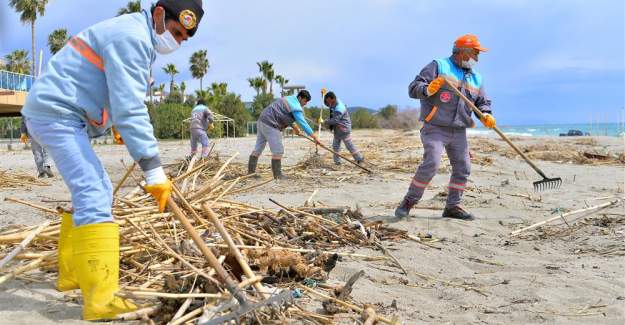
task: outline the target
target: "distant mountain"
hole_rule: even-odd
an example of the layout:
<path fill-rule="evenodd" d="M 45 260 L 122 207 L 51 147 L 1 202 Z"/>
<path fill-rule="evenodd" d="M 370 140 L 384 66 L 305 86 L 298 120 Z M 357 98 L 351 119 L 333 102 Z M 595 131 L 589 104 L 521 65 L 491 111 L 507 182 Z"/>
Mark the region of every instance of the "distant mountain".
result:
<path fill-rule="evenodd" d="M 375 114 L 379 112 L 377 110 L 365 107 L 355 106 L 357 107 L 348 107 L 347 109 L 350 114 L 352 114 L 356 111 L 363 109 L 367 111 L 371 114 Z"/>

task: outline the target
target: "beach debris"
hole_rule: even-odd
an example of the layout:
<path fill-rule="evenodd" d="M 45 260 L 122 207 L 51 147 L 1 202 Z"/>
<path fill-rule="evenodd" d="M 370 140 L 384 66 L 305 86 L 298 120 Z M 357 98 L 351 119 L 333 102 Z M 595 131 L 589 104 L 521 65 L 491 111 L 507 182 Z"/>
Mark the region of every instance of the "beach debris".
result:
<path fill-rule="evenodd" d="M 623 199 L 617 199 L 612 201 L 598 205 L 565 213 L 559 215 L 537 223 L 531 225 L 518 230 L 512 231 L 509 236 L 516 236 L 522 233 L 548 224 L 557 220 L 562 220 L 568 224 L 565 218 L 569 216 L 591 211 L 594 213 L 598 211 L 606 208 L 615 206 L 623 201 Z"/>
<path fill-rule="evenodd" d="M 215 154 L 208 159 L 192 164 L 186 161 L 166 167 L 176 186 L 170 204 L 173 210 L 160 213 L 153 199 L 138 187 L 123 187 L 128 193 L 118 190 L 112 210 L 115 221 L 120 227 L 120 296 L 129 297 L 150 308 L 126 315 L 120 315 L 120 319 L 140 319 L 163 323 L 180 324 L 197 319 L 207 321 L 216 319 L 237 310 L 232 304 L 233 294 L 228 293 L 227 286 L 221 279 L 228 275 L 254 309 L 257 301 L 281 299 L 285 301 L 293 295 L 292 289 L 297 288 L 306 295 L 312 294 L 300 288 L 298 283 L 307 280 L 322 284 L 342 257 L 363 259 L 372 262 L 393 261 L 388 255 L 369 255 L 352 253 L 345 250 L 359 247 L 380 248 L 375 244 L 408 239 L 406 231 L 391 228 L 383 223 L 368 221 L 359 210 L 314 204 L 304 207 L 290 207 L 276 201 L 278 210 L 261 208 L 236 201 L 234 193 L 242 193 L 268 181 L 247 176 L 243 167 L 233 163 L 231 157 L 222 163 Z M 37 226 L 13 226 L 0 231 L 0 258 L 6 258 L 5 275 L 0 278 L 0 284 L 32 270 L 56 271 L 56 254 L 60 219 Z M 332 323 L 332 318 L 296 307 L 283 305 L 283 309 L 256 310 L 253 317 L 264 323 L 275 321 L 317 320 L 324 319 Z M 22 200 L 7 198 L 6 200 L 36 208 L 47 213 L 57 215 L 55 210 Z M 30 273 L 28 277 L 39 276 L 50 281 L 54 273 Z M 138 182 L 129 167 L 123 180 Z M 210 251 L 219 264 L 207 261 L 205 257 Z M 251 314 L 234 314 L 243 320 Z M 363 309 L 348 308 L 359 315 Z M 377 313 L 377 322 L 387 319 Z M 178 188 L 186 179 L 187 189 Z M 228 273 L 220 275 L 221 265 Z"/>
<path fill-rule="evenodd" d="M 29 186 L 49 186 L 50 184 L 33 176 L 26 174 L 18 172 L 7 170 L 0 170 L 0 188 L 5 189 L 12 189 L 21 188 Z"/>

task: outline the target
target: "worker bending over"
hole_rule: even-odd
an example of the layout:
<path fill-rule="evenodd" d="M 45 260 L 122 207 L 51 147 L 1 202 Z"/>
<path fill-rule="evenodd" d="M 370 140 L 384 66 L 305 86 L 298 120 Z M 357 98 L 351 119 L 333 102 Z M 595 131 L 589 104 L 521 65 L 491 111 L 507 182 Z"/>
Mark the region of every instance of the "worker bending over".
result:
<path fill-rule="evenodd" d="M 292 125 L 294 132 L 299 135 L 301 134 L 300 127 L 319 144 L 319 141 L 311 128 L 306 121 L 304 115 L 303 108 L 311 99 L 310 93 L 306 90 L 302 90 L 297 94 L 274 100 L 270 105 L 263 109 L 257 122 L 257 139 L 255 147 L 249 158 L 248 167 L 248 173 L 253 174 L 256 170 L 258 160 L 268 142 L 272 154 L 271 165 L 274 178 L 278 180 L 287 178 L 282 174 L 281 167 L 281 162 L 284 151 L 282 140 L 282 131 L 286 128 Z"/>
<path fill-rule="evenodd" d="M 360 163 L 364 161 L 364 157 L 356 148 L 352 141 L 351 134 L 352 123 L 346 107 L 336 96 L 333 92 L 328 92 L 324 97 L 324 103 L 330 110 L 330 117 L 323 123 L 332 130 L 334 135 L 332 147 L 336 153 L 333 156 L 334 163 L 337 165 L 341 165 L 341 158 L 337 153 L 340 151 L 341 143 L 344 142 L 347 149 L 351 154 L 356 162 Z"/>
<path fill-rule="evenodd" d="M 110 179 L 90 144 L 89 138 L 105 134 L 114 125 L 132 157 L 144 172 L 147 184 L 145 188 L 157 201 L 160 211 L 163 211 L 172 187 L 161 165 L 158 147 L 145 103 L 146 92 L 149 88 L 150 69 L 158 54 L 168 54 L 178 49 L 181 43 L 194 35 L 203 14 L 201 0 L 159 0 L 147 11 L 124 15 L 98 23 L 79 33 L 47 63 L 45 72 L 39 77 L 29 93 L 22 111 L 31 136 L 48 150 L 71 193 L 74 215 L 63 214 L 61 224 L 58 251 L 59 277 L 55 287 L 62 291 L 80 288 L 83 298 L 83 319 L 88 320 L 108 319 L 137 308 L 132 303 L 114 295 L 119 289 L 119 229 L 112 216 L 112 188 Z"/>
<path fill-rule="evenodd" d="M 213 124 L 214 118 L 212 113 L 207 106 L 204 99 L 199 99 L 196 106 L 191 110 L 190 131 L 191 150 L 190 159 L 196 154 L 198 143 L 201 143 L 202 147 L 202 152 L 201 157 L 205 158 L 209 155 L 209 150 L 208 146 L 209 142 L 207 131 L 208 128 L 214 128 Z"/>

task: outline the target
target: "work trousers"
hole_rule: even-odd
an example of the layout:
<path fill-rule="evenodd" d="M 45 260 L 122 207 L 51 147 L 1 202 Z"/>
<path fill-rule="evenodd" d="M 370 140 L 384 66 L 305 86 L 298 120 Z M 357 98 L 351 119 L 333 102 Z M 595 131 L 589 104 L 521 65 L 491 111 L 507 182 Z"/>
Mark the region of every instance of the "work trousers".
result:
<path fill-rule="evenodd" d="M 198 144 L 202 144 L 202 157 L 206 157 L 208 155 L 209 147 L 208 149 L 209 141 L 208 136 L 205 130 L 196 128 L 190 130 L 191 136 L 190 140 L 191 144 L 191 155 L 193 155 L 197 152 L 197 148 Z"/>
<path fill-rule="evenodd" d="M 44 173 L 44 167 L 51 167 L 51 161 L 47 151 L 40 143 L 33 138 L 31 138 L 31 147 L 35 162 L 38 174 Z"/>
<path fill-rule="evenodd" d="M 334 151 L 338 153 L 341 147 L 341 143 L 345 143 L 346 148 L 351 154 L 354 159 L 358 162 L 362 160 L 363 158 L 362 154 L 356 148 L 352 141 L 351 133 L 347 132 L 347 133 L 339 131 L 334 131 L 334 137 L 332 147 Z M 338 164 L 341 162 L 341 158 L 336 154 L 333 155 L 334 162 Z"/>
<path fill-rule="evenodd" d="M 73 210 L 73 220 L 74 226 L 79 226 L 113 221 L 111 208 L 112 204 L 112 188 L 111 181 L 91 146 L 85 123 L 80 121 L 69 121 L 55 122 L 43 121 L 27 118 L 26 123 L 31 137 L 47 149 L 71 194 Z"/>
<path fill-rule="evenodd" d="M 471 171 L 471 164 L 466 133 L 466 129 L 460 128 L 441 127 L 428 124 L 425 124 L 420 135 L 424 148 L 424 154 L 422 163 L 418 166 L 417 170 L 411 182 L 407 193 L 405 199 L 413 205 L 421 199 L 425 190 L 439 169 L 443 150 L 446 150 L 449 159 L 452 167 L 452 173 L 448 188 L 447 207 L 454 207 L 461 204 L 464 190 Z"/>
<path fill-rule="evenodd" d="M 255 148 L 251 155 L 259 158 L 268 142 L 272 155 L 272 160 L 281 160 L 284 153 L 284 149 L 282 141 L 282 132 L 278 129 L 270 126 L 260 121 L 257 124 L 257 138 Z"/>

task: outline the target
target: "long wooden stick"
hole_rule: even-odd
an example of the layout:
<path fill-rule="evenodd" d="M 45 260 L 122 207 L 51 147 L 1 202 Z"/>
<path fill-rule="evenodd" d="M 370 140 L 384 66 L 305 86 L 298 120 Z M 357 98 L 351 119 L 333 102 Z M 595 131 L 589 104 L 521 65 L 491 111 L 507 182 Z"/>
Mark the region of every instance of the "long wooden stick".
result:
<path fill-rule="evenodd" d="M 56 254 L 56 252 L 49 252 L 25 265 L 19 267 L 15 269 L 9 273 L 1 277 L 0 278 L 0 285 L 1 285 L 12 278 L 18 275 L 34 269 L 40 266 L 41 263 L 47 258 L 51 256 Z"/>
<path fill-rule="evenodd" d="M 174 214 L 174 216 L 178 219 L 193 241 L 197 246 L 205 257 L 209 264 L 216 272 L 218 276 L 223 282 L 230 293 L 241 303 L 246 303 L 245 299 L 237 289 L 236 284 L 228 274 L 224 267 L 220 264 L 218 260 L 195 229 L 175 202 L 172 197 L 169 197 L 167 202 Z"/>
<path fill-rule="evenodd" d="M 129 295 L 139 297 L 150 297 L 165 298 L 176 299 L 199 298 L 211 298 L 218 299 L 225 298 L 224 294 L 201 293 L 188 293 L 176 294 L 161 292 L 139 291 L 121 291 L 116 294 L 117 295 L 124 297 Z"/>
<path fill-rule="evenodd" d="M 545 173 L 526 156 L 521 149 L 516 146 L 500 129 L 495 126 L 492 129 L 509 145 L 531 166 L 537 173 L 545 179 L 548 178 Z M 455 87 L 449 80 L 445 79 L 448 86 L 464 101 L 477 116 L 481 121 L 484 116 L 482 112 L 476 107 L 474 103 L 470 100 Z"/>
<path fill-rule="evenodd" d="M 8 197 L 7 197 L 3 200 L 23 204 L 40 210 L 53 214 L 58 214 L 58 212 L 56 210 L 47 208 L 42 206 L 38 205 L 28 202 L 19 199 Z"/>
<path fill-rule="evenodd" d="M 239 250 L 236 246 L 231 237 L 213 210 L 209 206 L 206 202 L 202 206 L 204 213 L 208 216 L 210 220 L 215 226 L 222 237 L 222 238 L 226 243 L 231 253 L 235 258 L 241 267 L 245 275 L 249 279 L 254 279 L 256 276 Z M 259 282 L 255 282 L 253 285 L 257 292 L 266 299 L 268 296 L 263 293 L 263 287 Z"/>
<path fill-rule="evenodd" d="M 26 248 L 33 239 L 51 223 L 51 221 L 46 221 L 29 234 L 22 242 L 0 261 L 0 269 L 2 268 L 25 248 Z"/>
<path fill-rule="evenodd" d="M 115 196 L 119 190 L 123 185 L 129 176 L 133 171 L 137 164 L 136 161 L 127 169 L 127 170 L 116 186 L 113 192 L 113 196 Z"/>
<path fill-rule="evenodd" d="M 573 215 L 593 210 L 600 210 L 617 204 L 624 199 L 618 199 L 613 201 L 599 205 L 573 211 L 563 214 L 557 216 L 531 225 L 527 227 L 511 232 L 509 236 L 515 236 L 519 234 L 528 230 L 534 229 L 547 224 L 556 220 L 561 219 L 567 221 L 563 218 Z"/>
<path fill-rule="evenodd" d="M 371 174 L 373 172 L 367 168 L 361 165 L 347 157 L 335 151 L 321 143 L 319 143 L 313 139 L 303 134 L 300 135 L 300 136 L 318 145 L 324 149 L 336 155 L 359 168 L 364 170 Z"/>

